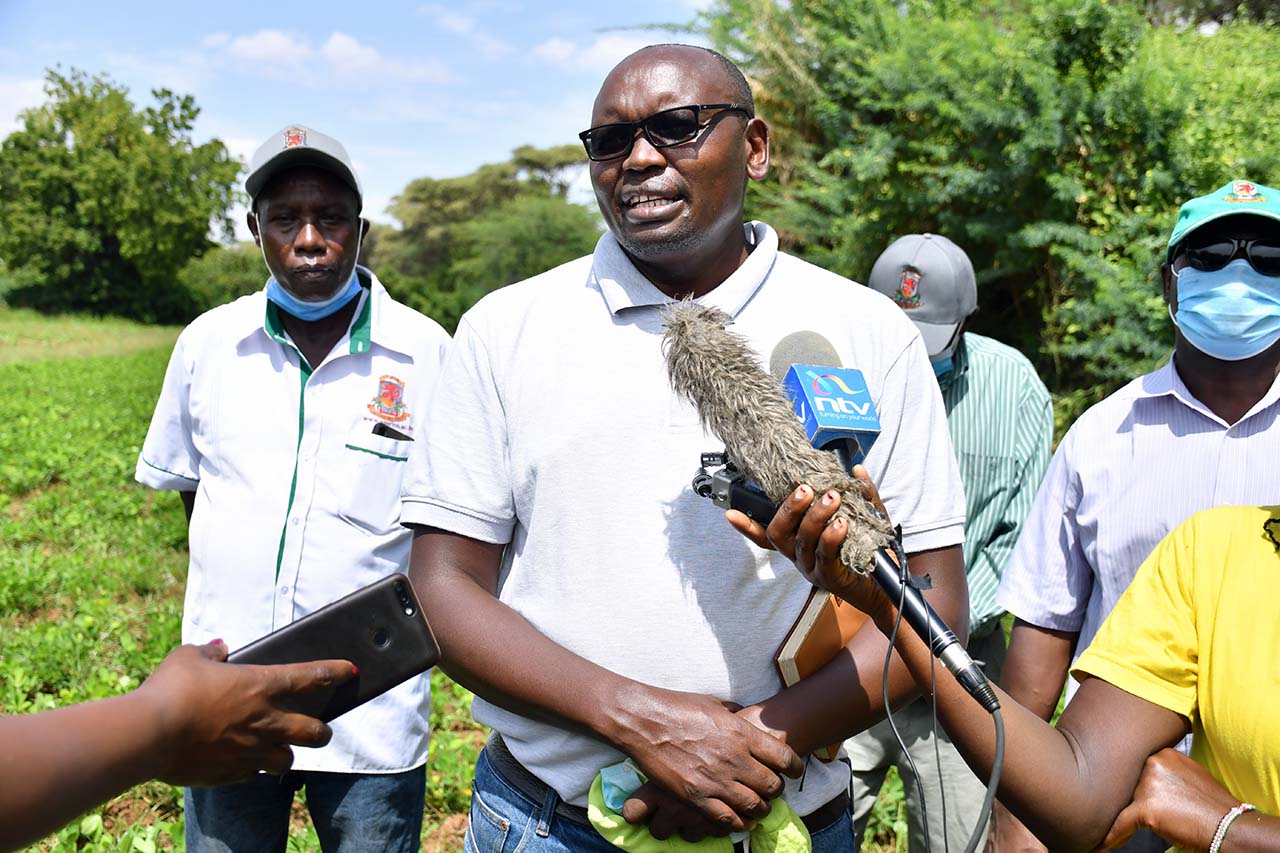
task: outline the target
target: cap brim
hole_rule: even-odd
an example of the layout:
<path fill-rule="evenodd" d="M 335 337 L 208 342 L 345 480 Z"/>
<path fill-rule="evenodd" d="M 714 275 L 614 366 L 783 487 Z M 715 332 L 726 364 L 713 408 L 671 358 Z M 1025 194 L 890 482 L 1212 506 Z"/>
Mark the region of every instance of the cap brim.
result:
<path fill-rule="evenodd" d="M 1271 219 L 1280 223 L 1280 212 L 1262 209 L 1232 209 L 1212 212 L 1180 231 L 1175 232 L 1171 237 L 1166 248 L 1166 263 L 1171 263 L 1174 251 L 1180 243 L 1196 230 L 1210 223 L 1229 216 L 1251 215 Z"/>
<path fill-rule="evenodd" d="M 341 160 L 318 149 L 298 147 L 281 151 L 248 176 L 245 181 L 245 189 L 250 198 L 255 200 L 259 194 L 277 174 L 288 169 L 304 166 L 315 166 L 333 174 L 354 190 L 362 206 L 362 194 L 357 179 L 353 173 Z"/>
<path fill-rule="evenodd" d="M 922 322 L 917 320 L 912 321 L 920 332 L 928 354 L 932 358 L 944 351 L 953 338 L 960 322 L 940 324 Z"/>

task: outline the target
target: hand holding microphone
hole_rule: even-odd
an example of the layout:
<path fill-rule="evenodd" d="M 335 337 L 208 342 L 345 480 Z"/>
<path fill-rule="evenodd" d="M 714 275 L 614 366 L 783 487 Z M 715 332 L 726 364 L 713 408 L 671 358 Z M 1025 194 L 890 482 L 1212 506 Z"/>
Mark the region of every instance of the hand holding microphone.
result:
<path fill-rule="evenodd" d="M 867 501 L 867 482 L 849 476 L 835 453 L 813 447 L 820 430 L 802 428 L 777 380 L 764 371 L 744 338 L 724 328 L 731 320 L 725 313 L 687 301 L 670 308 L 664 342 L 671 385 L 694 404 L 705 426 L 722 439 L 728 457 L 742 474 L 760 485 L 734 481 L 730 487 L 740 492 L 763 491 L 769 500 L 756 500 L 757 522 L 768 524 L 766 542 L 757 526 L 735 516 L 733 525 L 763 547 L 776 547 L 790 558 L 810 581 L 878 614 L 882 603 L 850 571 L 870 576 L 940 661 L 976 700 L 991 712 L 1000 705 L 985 677 L 944 621 L 930 607 L 908 573 L 885 513 Z M 715 491 L 706 495 L 720 503 L 730 495 Z M 768 503 L 780 506 L 774 515 Z"/>

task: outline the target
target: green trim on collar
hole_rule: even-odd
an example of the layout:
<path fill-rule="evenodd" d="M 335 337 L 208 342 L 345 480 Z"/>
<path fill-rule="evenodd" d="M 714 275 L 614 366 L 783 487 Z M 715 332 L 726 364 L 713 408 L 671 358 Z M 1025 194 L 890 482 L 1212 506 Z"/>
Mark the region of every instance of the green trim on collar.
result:
<path fill-rule="evenodd" d="M 370 286 L 365 291 L 364 303 L 349 332 L 349 354 L 359 354 L 369 351 L 371 344 L 371 307 L 373 299 L 373 293 Z"/>
<path fill-rule="evenodd" d="M 278 308 L 273 302 L 268 299 L 267 301 L 264 323 L 264 330 L 276 341 L 283 344 L 287 344 L 288 342 Z"/>
<path fill-rule="evenodd" d="M 349 354 L 359 354 L 367 352 L 371 349 L 371 308 L 374 295 L 370 286 L 365 286 L 364 302 L 349 331 Z M 266 309 L 263 328 L 273 339 L 282 344 L 289 344 L 278 307 L 268 299 Z"/>

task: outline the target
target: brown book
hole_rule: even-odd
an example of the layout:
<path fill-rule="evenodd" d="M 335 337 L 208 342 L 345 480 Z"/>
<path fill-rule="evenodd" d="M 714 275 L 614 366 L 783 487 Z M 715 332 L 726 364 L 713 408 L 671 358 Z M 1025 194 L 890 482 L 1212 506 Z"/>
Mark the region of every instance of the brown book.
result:
<path fill-rule="evenodd" d="M 855 607 L 831 594 L 815 587 L 811 592 L 798 618 L 786 635 L 775 656 L 775 664 L 785 686 L 791 686 L 819 669 L 833 658 L 850 640 L 868 618 Z M 838 744 L 816 750 L 812 754 L 825 761 L 834 760 L 842 744 Z"/>

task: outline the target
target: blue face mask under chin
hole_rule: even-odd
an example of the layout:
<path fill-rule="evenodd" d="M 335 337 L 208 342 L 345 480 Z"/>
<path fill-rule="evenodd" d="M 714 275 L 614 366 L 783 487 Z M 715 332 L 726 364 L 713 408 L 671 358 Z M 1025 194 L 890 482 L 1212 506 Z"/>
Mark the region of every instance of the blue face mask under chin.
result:
<path fill-rule="evenodd" d="M 327 317 L 342 309 L 360 293 L 360 286 L 357 271 L 353 268 L 351 276 L 345 286 L 339 289 L 329 298 L 319 301 L 306 301 L 299 299 L 282 286 L 273 275 L 269 277 L 266 288 L 266 297 L 280 309 L 301 320 L 309 322 Z M 358 220 L 355 256 L 358 259 L 363 235 L 363 217 Z M 258 244 L 269 271 L 270 267 L 266 254 L 265 240 L 259 239 Z"/>
<path fill-rule="evenodd" d="M 361 291 L 357 273 L 354 269 L 347 284 L 331 297 L 321 301 L 303 301 L 291 294 L 272 275 L 268 281 L 266 291 L 267 298 L 281 309 L 303 321 L 314 321 L 331 315 L 346 306 Z"/>
<path fill-rule="evenodd" d="M 935 360 L 931 360 L 931 365 L 936 377 L 940 378 L 953 370 L 954 362 L 953 356 L 947 356 Z"/>
<path fill-rule="evenodd" d="M 1280 340 L 1280 277 L 1261 276 L 1246 259 L 1236 259 L 1219 270 L 1206 272 L 1187 267 L 1174 274 L 1177 282 L 1177 312 L 1170 311 L 1172 319 L 1188 342 L 1209 356 L 1226 361 L 1239 361 L 1259 354 Z"/>

